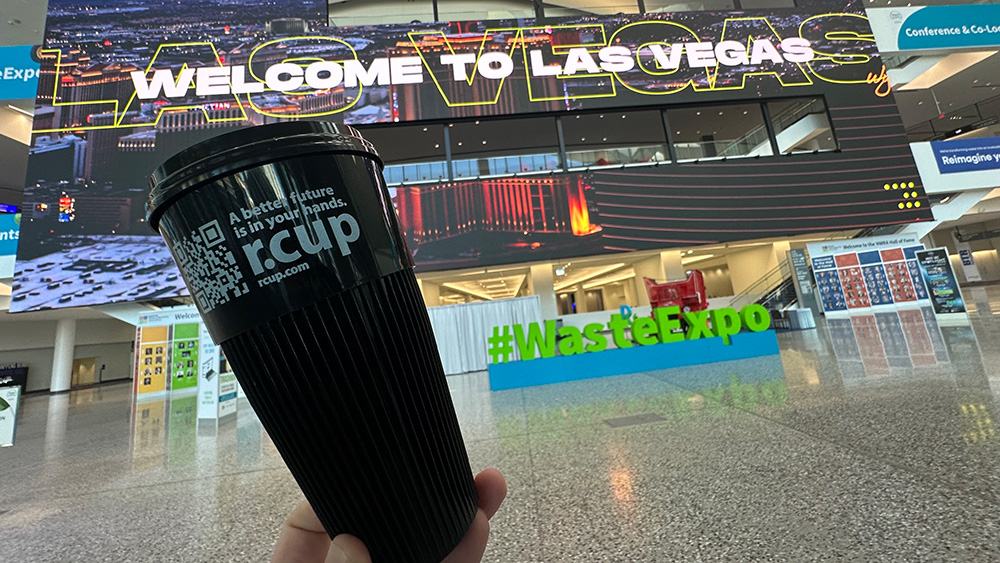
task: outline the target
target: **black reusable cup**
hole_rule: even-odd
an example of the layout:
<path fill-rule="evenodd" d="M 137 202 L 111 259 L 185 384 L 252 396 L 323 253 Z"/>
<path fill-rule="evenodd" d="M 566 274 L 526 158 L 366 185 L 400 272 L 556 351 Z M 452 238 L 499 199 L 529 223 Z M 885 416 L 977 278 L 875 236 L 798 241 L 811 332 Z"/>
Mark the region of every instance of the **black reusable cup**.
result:
<path fill-rule="evenodd" d="M 154 172 L 147 208 L 148 223 L 164 237 L 214 340 L 221 345 L 259 418 L 330 536 L 348 532 L 365 541 L 375 563 L 438 563 L 461 541 L 477 511 L 477 496 L 467 455 L 428 317 L 382 173 L 382 162 L 373 147 L 352 127 L 321 122 L 300 121 L 240 129 L 192 146 L 168 160 Z"/>

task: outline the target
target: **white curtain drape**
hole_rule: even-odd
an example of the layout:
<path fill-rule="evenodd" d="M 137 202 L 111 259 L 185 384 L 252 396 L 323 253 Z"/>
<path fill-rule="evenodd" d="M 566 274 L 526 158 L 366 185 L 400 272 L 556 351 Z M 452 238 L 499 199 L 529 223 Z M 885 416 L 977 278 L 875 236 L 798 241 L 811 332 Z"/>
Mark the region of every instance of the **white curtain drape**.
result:
<path fill-rule="evenodd" d="M 485 370 L 488 362 L 487 351 L 487 339 L 491 336 L 494 327 L 543 321 L 539 297 L 535 296 L 507 299 L 427 308 L 429 313 L 445 372 L 449 375 Z M 511 360 L 516 359 L 516 350 Z"/>

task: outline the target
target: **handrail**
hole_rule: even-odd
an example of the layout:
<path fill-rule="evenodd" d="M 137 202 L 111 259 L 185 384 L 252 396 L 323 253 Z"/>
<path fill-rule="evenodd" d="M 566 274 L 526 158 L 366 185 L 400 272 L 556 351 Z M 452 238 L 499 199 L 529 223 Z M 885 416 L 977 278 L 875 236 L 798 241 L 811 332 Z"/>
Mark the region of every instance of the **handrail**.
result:
<path fill-rule="evenodd" d="M 944 117 L 920 122 L 905 129 L 909 142 L 918 142 L 938 139 L 940 135 L 959 128 L 962 124 L 948 118 L 958 115 L 971 109 L 975 109 L 979 121 L 993 117 L 998 117 L 995 115 L 985 116 L 980 109 L 981 106 L 1000 102 L 1000 94 L 941 115 Z M 949 123 L 952 125 L 945 131 L 939 131 L 934 127 L 935 123 Z M 917 130 L 926 126 L 930 126 L 930 132 L 922 131 Z"/>
<path fill-rule="evenodd" d="M 730 306 L 738 310 L 749 304 L 757 302 L 764 298 L 768 298 L 773 291 L 780 290 L 785 283 L 790 281 L 793 274 L 787 260 L 781 259 L 779 264 L 766 273 L 731 300 Z M 879 227 L 868 227 L 857 232 L 852 238 L 862 238 L 873 235 Z M 823 240 L 835 240 L 835 236 L 831 235 Z"/>
<path fill-rule="evenodd" d="M 794 123 L 808 115 L 816 113 L 821 113 L 823 109 L 812 110 L 812 107 L 821 100 L 818 98 L 813 98 L 806 102 L 803 102 L 797 105 L 793 105 L 776 115 L 771 116 L 772 123 L 776 130 L 779 129 L 779 125 L 783 125 L 787 123 Z M 763 123 L 762 124 L 748 131 L 741 137 L 732 141 L 727 147 L 718 153 L 719 156 L 737 156 L 746 153 L 741 149 L 741 145 L 750 144 L 751 147 L 757 145 L 746 142 L 754 137 L 760 137 L 759 133 L 763 133 L 762 140 L 766 141 L 768 136 L 767 125 Z M 736 148 L 737 150 L 736 154 L 729 154 L 729 150 Z M 804 113 L 800 113 L 802 110 L 809 110 Z"/>

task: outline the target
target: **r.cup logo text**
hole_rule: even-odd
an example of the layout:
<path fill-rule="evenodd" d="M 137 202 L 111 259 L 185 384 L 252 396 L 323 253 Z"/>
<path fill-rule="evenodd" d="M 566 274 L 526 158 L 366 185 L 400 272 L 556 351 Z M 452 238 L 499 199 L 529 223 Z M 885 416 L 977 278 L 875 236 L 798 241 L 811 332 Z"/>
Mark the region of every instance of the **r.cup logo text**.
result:
<path fill-rule="evenodd" d="M 301 259 L 304 254 L 315 255 L 323 251 L 332 249 L 335 243 L 342 256 L 348 256 L 352 252 L 350 244 L 358 240 L 360 236 L 360 229 L 356 220 L 352 215 L 345 213 L 340 215 L 312 221 L 308 226 L 302 225 L 280 231 L 242 246 L 243 251 L 249 261 L 255 275 L 259 275 L 267 271 L 274 270 L 279 264 L 291 264 Z"/>

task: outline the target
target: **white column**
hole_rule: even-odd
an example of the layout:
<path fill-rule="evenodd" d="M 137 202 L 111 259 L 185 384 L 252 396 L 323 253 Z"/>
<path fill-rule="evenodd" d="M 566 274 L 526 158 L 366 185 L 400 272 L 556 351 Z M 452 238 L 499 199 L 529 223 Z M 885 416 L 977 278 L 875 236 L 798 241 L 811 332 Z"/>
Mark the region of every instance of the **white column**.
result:
<path fill-rule="evenodd" d="M 420 287 L 426 307 L 435 307 L 440 305 L 440 285 L 429 281 L 417 280 L 420 281 Z"/>
<path fill-rule="evenodd" d="M 681 254 L 679 250 L 661 251 L 658 255 L 649 256 L 635 263 L 633 267 L 636 274 L 635 281 L 635 289 L 637 300 L 634 305 L 645 306 L 650 304 L 644 281 L 645 276 L 660 283 L 667 281 L 679 281 L 686 278 L 685 269 L 681 261 Z"/>
<path fill-rule="evenodd" d="M 660 252 L 661 265 L 665 276 L 665 281 L 678 281 L 686 279 L 687 275 L 685 266 L 682 263 L 682 256 L 678 250 L 669 250 Z"/>
<path fill-rule="evenodd" d="M 589 312 L 589 308 L 587 302 L 586 291 L 583 287 L 582 281 L 577 287 L 574 298 L 575 298 L 576 308 L 575 313 L 585 313 Z"/>
<path fill-rule="evenodd" d="M 50 392 L 64 391 L 70 389 L 74 356 L 76 329 L 76 320 L 69 319 L 57 320 L 54 350 L 52 373 L 50 383 Z"/>
<path fill-rule="evenodd" d="M 555 319 L 558 315 L 558 308 L 556 294 L 554 288 L 554 274 L 551 264 L 537 264 L 531 266 L 530 271 L 531 285 L 532 293 L 539 296 L 541 300 L 541 304 L 542 316 L 544 320 Z"/>

